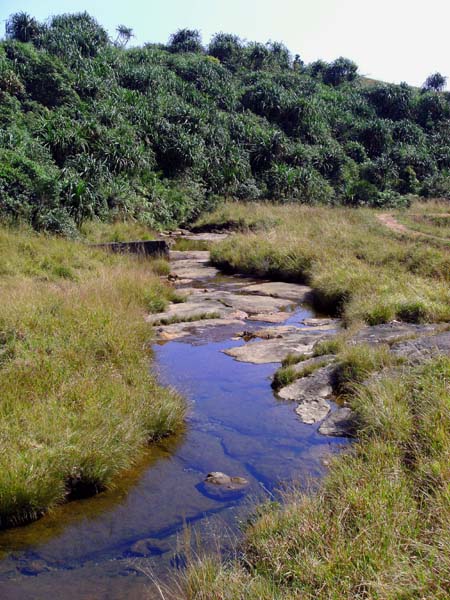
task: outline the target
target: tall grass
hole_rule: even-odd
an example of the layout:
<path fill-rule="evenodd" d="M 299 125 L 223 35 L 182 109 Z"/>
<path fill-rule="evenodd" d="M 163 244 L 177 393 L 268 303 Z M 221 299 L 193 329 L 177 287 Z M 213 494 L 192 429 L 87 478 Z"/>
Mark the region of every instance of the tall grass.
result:
<path fill-rule="evenodd" d="M 239 208 L 240 213 L 247 211 L 256 220 L 270 216 L 278 222 L 269 232 L 240 234 L 215 246 L 212 251 L 212 261 L 223 268 L 258 276 L 307 283 L 313 287 L 315 305 L 321 310 L 341 315 L 347 324 L 363 321 L 370 324 L 382 323 L 397 319 L 416 322 L 450 320 L 450 253 L 444 249 L 433 247 L 421 239 L 401 240 L 375 220 L 375 211 L 299 206 L 244 205 Z M 221 211 L 228 210 L 232 215 L 235 205 L 228 205 Z"/>
<path fill-rule="evenodd" d="M 173 292 L 152 271 L 151 263 L 132 257 L 110 255 L 73 242 L 40 236 L 27 231 L 10 231 L 3 228 L 0 232 L 0 439 L 0 527 L 14 526 L 38 517 L 54 505 L 74 497 L 92 494 L 112 484 L 117 473 L 131 465 L 145 444 L 175 430 L 183 420 L 183 403 L 178 396 L 159 387 L 149 372 L 149 343 L 151 332 L 143 317 L 147 311 L 162 310 Z"/>

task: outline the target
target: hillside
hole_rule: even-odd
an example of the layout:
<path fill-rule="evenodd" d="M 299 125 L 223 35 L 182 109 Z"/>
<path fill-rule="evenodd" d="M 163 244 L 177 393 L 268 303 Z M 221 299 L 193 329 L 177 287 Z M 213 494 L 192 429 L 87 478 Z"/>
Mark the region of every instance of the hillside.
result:
<path fill-rule="evenodd" d="M 321 61 L 306 65 L 279 43 L 245 43 L 233 35 L 217 34 L 205 49 L 197 31 L 179 30 L 165 46 L 150 43 L 140 48 L 125 48 L 131 32 L 122 26 L 117 41 L 112 42 L 103 28 L 87 14 L 53 16 L 45 25 L 20 12 L 8 19 L 5 38 L 0 44 L 0 213 L 4 221 L 24 220 L 37 228 L 69 234 L 87 218 L 132 217 L 155 227 L 188 222 L 218 202 L 218 195 L 245 200 L 266 199 L 312 203 L 379 206 L 401 206 L 407 202 L 407 195 L 446 196 L 450 194 L 450 94 L 381 83 L 367 86 L 351 60 L 340 58 L 329 64 Z"/>

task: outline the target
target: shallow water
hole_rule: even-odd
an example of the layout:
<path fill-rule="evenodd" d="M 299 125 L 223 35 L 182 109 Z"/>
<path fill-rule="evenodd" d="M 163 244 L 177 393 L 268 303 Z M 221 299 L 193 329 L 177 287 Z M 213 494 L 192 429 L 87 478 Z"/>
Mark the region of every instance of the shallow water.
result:
<path fill-rule="evenodd" d="M 258 499 L 272 497 L 283 486 L 294 480 L 303 486 L 317 480 L 323 472 L 323 457 L 347 443 L 341 438 L 322 437 L 316 427 L 303 424 L 295 417 L 294 404 L 277 400 L 270 387 L 270 378 L 278 364 L 254 365 L 235 361 L 220 351 L 245 342 L 230 340 L 239 328 L 221 327 L 208 333 L 208 338 L 192 337 L 155 346 L 155 363 L 162 384 L 174 386 L 188 399 L 190 409 L 185 432 L 174 439 L 168 439 L 145 454 L 137 467 L 122 477 L 115 490 L 87 500 L 74 502 L 59 508 L 35 524 L 0 534 L 0 599 L 43 600 L 56 593 L 63 599 L 137 599 L 159 597 L 152 586 L 150 572 L 158 578 L 171 582 L 176 569 L 183 566 L 185 559 L 184 545 L 186 525 L 191 526 L 200 538 L 202 547 L 215 546 L 219 539 L 225 548 L 227 540 L 238 534 L 240 522 Z M 228 491 L 203 483 L 209 471 L 219 471 L 248 478 L 249 486 L 239 491 Z M 298 306 L 286 324 L 300 324 L 303 318 L 313 316 L 310 310 Z M 221 277 L 207 284 L 223 288 L 239 283 L 241 279 Z M 260 327 L 261 323 L 249 322 L 247 329 Z"/>

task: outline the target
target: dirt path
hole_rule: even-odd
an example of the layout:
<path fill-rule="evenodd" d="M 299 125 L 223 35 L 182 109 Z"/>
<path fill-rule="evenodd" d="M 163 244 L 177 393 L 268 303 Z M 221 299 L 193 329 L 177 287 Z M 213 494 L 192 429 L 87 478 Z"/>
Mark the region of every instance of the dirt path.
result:
<path fill-rule="evenodd" d="M 391 213 L 383 213 L 376 216 L 380 223 L 392 231 L 396 232 L 401 234 L 408 235 L 415 238 L 424 238 L 434 240 L 441 242 L 443 241 L 450 243 L 450 239 L 432 235 L 424 232 L 420 232 L 412 229 L 399 222 Z"/>

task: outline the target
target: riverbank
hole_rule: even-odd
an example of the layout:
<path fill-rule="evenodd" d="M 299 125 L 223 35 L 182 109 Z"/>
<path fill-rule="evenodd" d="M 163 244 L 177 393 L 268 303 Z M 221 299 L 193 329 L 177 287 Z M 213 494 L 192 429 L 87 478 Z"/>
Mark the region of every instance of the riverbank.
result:
<path fill-rule="evenodd" d="M 264 215 L 279 219 L 278 224 L 259 233 L 241 235 L 212 248 L 213 263 L 231 270 L 311 284 L 317 305 L 327 305 L 341 315 L 348 328 L 338 339 L 320 342 L 311 354 L 324 355 L 335 376 L 329 381 L 353 415 L 354 434 L 358 440 L 349 451 L 330 461 L 330 470 L 319 490 L 309 495 L 300 490 L 287 493 L 282 504 L 265 503 L 250 522 L 234 560 L 226 562 L 211 556 L 193 561 L 182 583 L 186 597 L 197 600 L 243 598 L 251 600 L 295 599 L 348 599 L 447 598 L 450 567 L 449 502 L 450 478 L 450 352 L 448 328 L 444 322 L 442 336 L 428 329 L 385 336 L 390 324 L 361 330 L 364 323 L 373 325 L 401 318 L 405 321 L 449 321 L 449 255 L 419 240 L 401 239 L 381 227 L 372 212 L 299 207 L 238 206 L 239 218 L 264 220 Z M 286 357 L 284 373 L 274 380 L 278 387 L 300 397 L 318 372 L 329 367 L 302 367 L 301 357 Z M 210 221 L 229 219 L 234 207 L 228 206 Z"/>
<path fill-rule="evenodd" d="M 78 242 L 39 235 L 27 230 L 12 230 L 1 228 L 0 233 L 0 380 L 0 528 L 16 526 L 38 518 L 59 503 L 94 494 L 113 484 L 116 475 L 133 464 L 146 444 L 180 428 L 184 414 L 184 403 L 178 395 L 160 387 L 153 376 L 148 374 L 150 328 L 144 321 L 144 314 L 164 309 L 169 300 L 176 297 L 172 288 L 160 280 L 157 273 L 166 267 L 161 261 L 145 262 L 137 258 L 111 255 Z"/>

